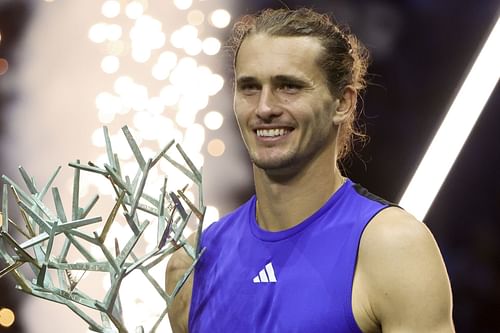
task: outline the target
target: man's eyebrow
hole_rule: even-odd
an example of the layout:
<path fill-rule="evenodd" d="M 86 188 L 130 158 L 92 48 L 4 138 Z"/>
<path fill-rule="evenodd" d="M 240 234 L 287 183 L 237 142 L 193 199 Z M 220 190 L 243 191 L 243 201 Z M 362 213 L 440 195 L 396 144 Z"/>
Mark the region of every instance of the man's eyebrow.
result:
<path fill-rule="evenodd" d="M 290 84 L 300 86 L 307 86 L 311 84 L 308 81 L 298 77 L 289 75 L 278 75 L 274 77 L 273 76 L 272 80 L 274 83 L 281 84 Z"/>
<path fill-rule="evenodd" d="M 258 81 L 255 77 L 247 76 L 238 77 L 236 81 L 237 85 L 247 84 L 249 83 L 254 84 L 258 82 Z"/>

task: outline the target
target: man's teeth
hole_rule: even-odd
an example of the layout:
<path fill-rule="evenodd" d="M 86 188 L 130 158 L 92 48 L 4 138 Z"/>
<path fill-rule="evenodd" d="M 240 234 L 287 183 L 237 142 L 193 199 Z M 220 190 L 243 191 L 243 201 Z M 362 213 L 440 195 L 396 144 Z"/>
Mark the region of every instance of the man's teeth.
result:
<path fill-rule="evenodd" d="M 262 137 L 271 137 L 282 136 L 288 133 L 289 131 L 286 129 L 280 128 L 282 129 L 258 129 L 257 132 L 257 136 Z"/>

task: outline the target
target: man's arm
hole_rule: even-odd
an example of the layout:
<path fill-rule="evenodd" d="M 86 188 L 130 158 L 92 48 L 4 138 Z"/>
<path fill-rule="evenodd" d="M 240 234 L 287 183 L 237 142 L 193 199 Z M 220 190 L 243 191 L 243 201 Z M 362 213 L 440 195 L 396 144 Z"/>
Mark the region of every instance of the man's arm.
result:
<path fill-rule="evenodd" d="M 425 225 L 406 212 L 398 208 L 388 208 L 377 215 L 367 227 L 362 237 L 359 255 L 358 268 L 366 284 L 369 301 L 375 317 L 384 333 L 422 332 L 431 333 L 447 333 L 454 332 L 452 317 L 452 298 L 450 285 L 445 266 L 438 247 L 432 235 Z"/>
<path fill-rule="evenodd" d="M 193 280 L 194 271 L 193 271 L 168 308 L 168 316 L 173 333 L 188 333 L 188 318 L 191 299 Z M 189 255 L 182 249 L 180 249 L 174 253 L 167 264 L 166 275 L 166 290 L 168 294 L 171 294 L 178 282 L 186 271 L 191 265 L 193 261 Z M 194 244 L 194 234 L 188 240 L 189 244 Z"/>

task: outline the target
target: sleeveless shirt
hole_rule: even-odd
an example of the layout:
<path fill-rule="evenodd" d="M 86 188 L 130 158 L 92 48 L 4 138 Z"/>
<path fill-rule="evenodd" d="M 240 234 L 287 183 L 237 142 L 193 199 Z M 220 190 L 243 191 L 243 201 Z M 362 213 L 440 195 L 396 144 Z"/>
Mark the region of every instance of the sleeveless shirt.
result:
<path fill-rule="evenodd" d="M 354 319 L 351 301 L 353 279 L 361 235 L 368 222 L 381 210 L 390 204 L 349 180 L 342 185 L 319 210 L 296 226 L 282 231 L 272 232 L 260 229 L 255 218 L 256 204 L 255 196 L 231 213 L 207 228 L 202 235 L 201 246 L 207 248 L 195 268 L 188 324 L 190 333 L 203 333 L 234 332 L 243 333 L 298 332 L 312 332 L 357 333 L 361 332 Z"/>

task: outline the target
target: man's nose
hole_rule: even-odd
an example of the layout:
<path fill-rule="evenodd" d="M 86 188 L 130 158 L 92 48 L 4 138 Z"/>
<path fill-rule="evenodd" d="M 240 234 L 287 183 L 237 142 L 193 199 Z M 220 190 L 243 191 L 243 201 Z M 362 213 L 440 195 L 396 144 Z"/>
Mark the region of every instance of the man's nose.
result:
<path fill-rule="evenodd" d="M 261 90 L 258 103 L 256 110 L 256 113 L 258 117 L 265 120 L 268 119 L 279 116 L 281 112 L 276 99 L 271 88 L 264 86 Z"/>

